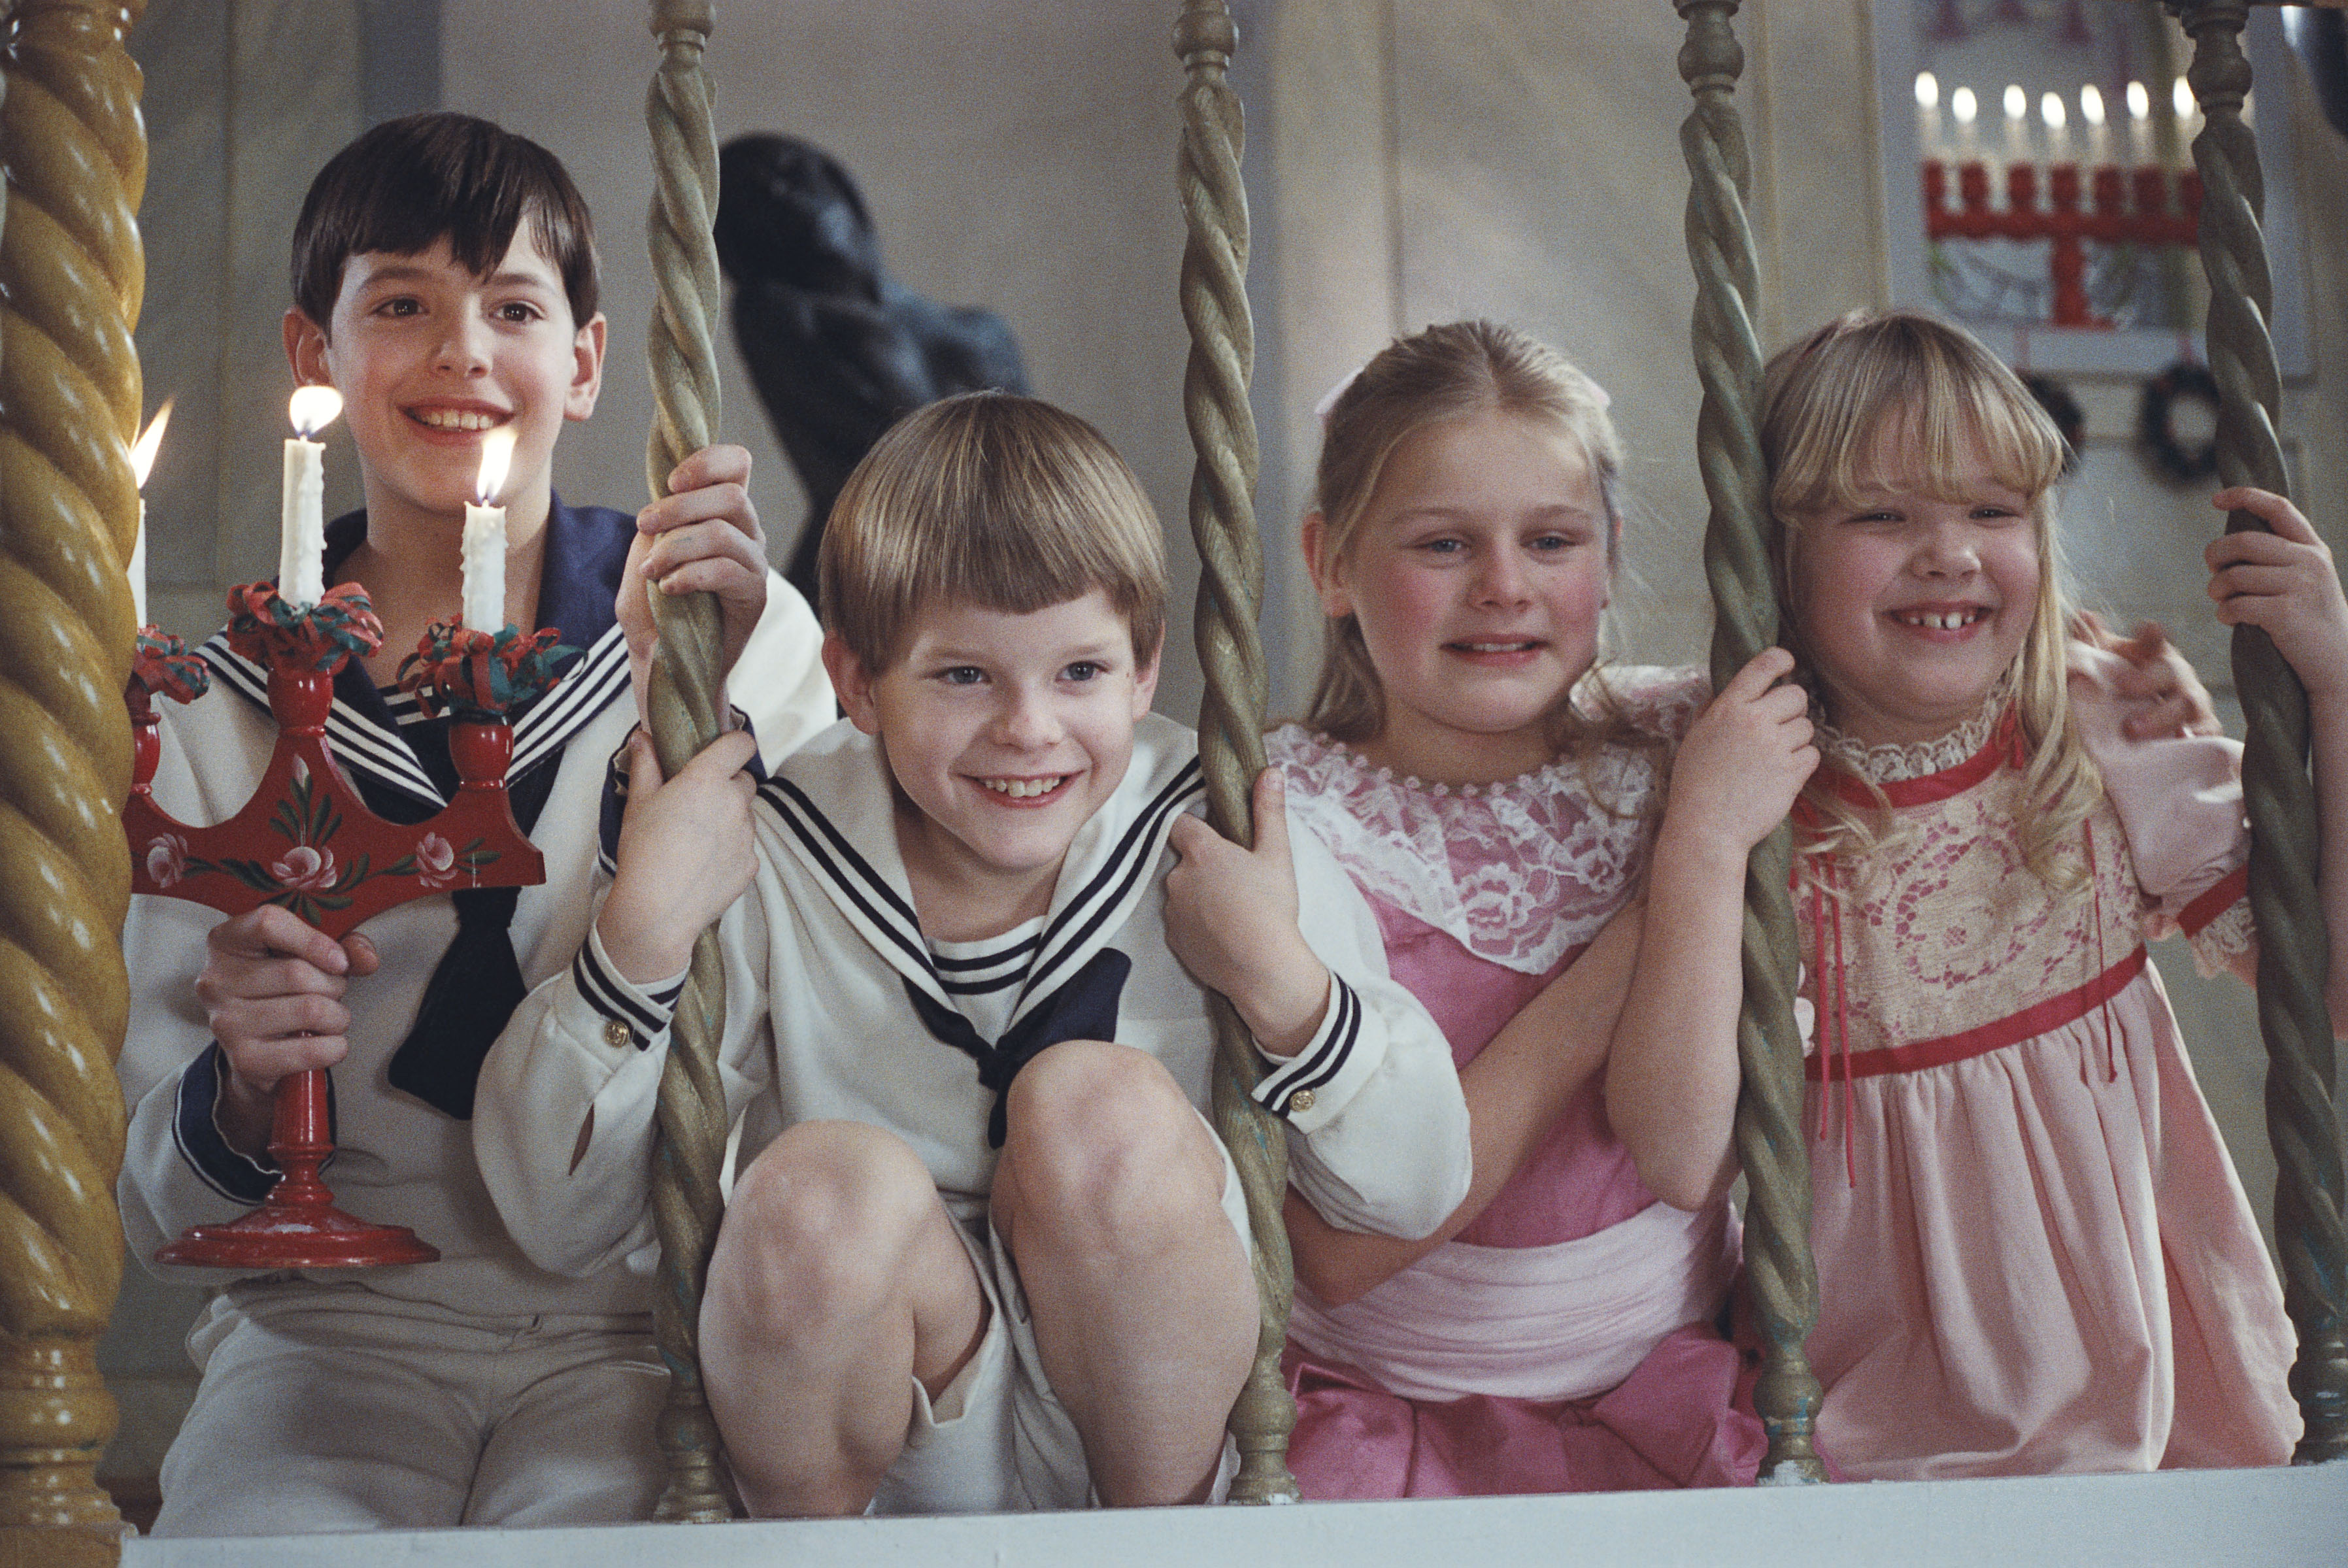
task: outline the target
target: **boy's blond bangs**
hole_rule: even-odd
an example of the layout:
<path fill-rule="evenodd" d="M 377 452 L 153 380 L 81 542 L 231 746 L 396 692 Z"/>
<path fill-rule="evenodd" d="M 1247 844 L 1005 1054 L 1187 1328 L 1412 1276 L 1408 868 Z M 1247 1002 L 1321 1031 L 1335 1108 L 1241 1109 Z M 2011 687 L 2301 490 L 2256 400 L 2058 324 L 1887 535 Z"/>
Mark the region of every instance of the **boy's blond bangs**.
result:
<path fill-rule="evenodd" d="M 2027 497 L 2041 569 L 2032 626 L 2013 668 L 2013 701 L 2031 756 L 2025 770 L 2022 848 L 2031 870 L 2053 886 L 2073 892 L 2085 888 L 2085 870 L 2069 851 L 2079 825 L 2102 798 L 2101 779 L 2069 720 L 2066 646 L 2073 613 L 2054 519 L 2053 486 L 2063 471 L 2065 445 L 2058 430 L 2016 375 L 1968 332 L 1924 315 L 1894 312 L 1848 315 L 1773 357 L 1765 372 L 1760 435 L 1770 474 L 1771 553 L 1781 614 L 1779 642 L 1797 655 L 1798 675 L 1822 697 L 1800 633 L 1796 564 L 1805 539 L 1804 520 L 1863 503 L 1865 487 L 1896 476 L 1905 482 L 1965 472 L 1978 453 L 2000 483 Z M 1854 808 L 1816 777 L 1803 791 L 1813 825 L 1802 832 L 1806 851 L 1829 854 L 1862 853 L 1883 844 L 1888 818 L 1879 791 L 1876 809 Z M 1897 476 L 1879 472 L 1887 454 L 1898 461 Z M 1953 487 L 1938 500 L 1962 500 Z"/>
<path fill-rule="evenodd" d="M 868 673 L 881 675 L 901 656 L 915 617 L 934 605 L 969 604 L 1005 614 L 1025 614 L 1101 591 L 1128 621 L 1137 664 L 1154 656 L 1164 632 L 1166 574 L 1162 532 L 1153 508 L 1134 473 L 1092 425 L 1046 403 L 1014 395 L 980 391 L 931 404 L 891 427 L 850 475 L 835 502 L 819 556 L 819 603 L 826 629 L 839 634 Z"/>

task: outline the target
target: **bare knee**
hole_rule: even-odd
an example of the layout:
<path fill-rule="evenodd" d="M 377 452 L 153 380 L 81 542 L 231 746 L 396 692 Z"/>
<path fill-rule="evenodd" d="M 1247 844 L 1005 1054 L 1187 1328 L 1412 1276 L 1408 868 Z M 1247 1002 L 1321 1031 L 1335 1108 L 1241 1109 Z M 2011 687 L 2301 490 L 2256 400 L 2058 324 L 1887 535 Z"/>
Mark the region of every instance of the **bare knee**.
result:
<path fill-rule="evenodd" d="M 938 1205 L 932 1179 L 917 1155 L 901 1140 L 880 1129 L 847 1121 L 814 1121 L 791 1128 L 763 1151 L 735 1184 L 711 1263 L 707 1291 L 710 1305 L 743 1326 L 802 1327 L 868 1315 L 885 1307 L 904 1287 L 902 1260 Z"/>
<path fill-rule="evenodd" d="M 1042 1053 L 1023 1070 L 1010 1090 L 1005 1150 L 995 1184 L 998 1221 L 1014 1232 L 1048 1228 L 1073 1243 L 1128 1253 L 1157 1248 L 1168 1226 L 1188 1226 L 1220 1205 L 1224 1173 L 1218 1148 L 1178 1085 L 1156 1058 L 1132 1047 L 1090 1041 L 1068 1041 Z"/>

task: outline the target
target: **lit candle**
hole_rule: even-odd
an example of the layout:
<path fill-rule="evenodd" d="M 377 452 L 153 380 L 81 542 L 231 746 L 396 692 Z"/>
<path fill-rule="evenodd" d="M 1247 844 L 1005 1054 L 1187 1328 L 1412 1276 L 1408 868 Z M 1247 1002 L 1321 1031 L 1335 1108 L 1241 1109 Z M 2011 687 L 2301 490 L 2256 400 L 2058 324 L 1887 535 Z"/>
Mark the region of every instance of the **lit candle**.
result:
<path fill-rule="evenodd" d="M 462 539 L 462 620 L 468 629 L 495 634 L 508 624 L 505 604 L 506 514 L 501 505 L 493 504 L 506 479 L 515 441 L 515 431 L 510 427 L 493 430 L 484 437 L 475 503 L 467 505 Z"/>
<path fill-rule="evenodd" d="M 2191 164 L 2190 143 L 2200 129 L 2198 104 L 2187 77 L 2179 76 L 2173 80 L 2171 100 L 2177 126 L 2179 168 Z"/>
<path fill-rule="evenodd" d="M 2140 167 L 2149 162 L 2151 95 L 2143 82 L 2132 79 L 2127 84 L 2126 96 L 2130 122 L 2130 164 Z"/>
<path fill-rule="evenodd" d="M 305 386 L 296 389 L 289 404 L 289 419 L 297 434 L 284 442 L 280 560 L 278 582 L 280 595 L 300 609 L 313 607 L 324 595 L 323 444 L 310 438 L 340 415 L 343 398 L 331 386 Z"/>
<path fill-rule="evenodd" d="M 2040 108 L 2042 121 L 2046 129 L 2048 142 L 2048 160 L 2050 164 L 2064 164 L 2071 161 L 2071 138 L 2067 124 L 2066 104 L 2058 93 L 2048 91 L 2042 95 Z"/>
<path fill-rule="evenodd" d="M 130 455 L 136 485 L 141 491 L 149 474 L 175 399 L 167 397 L 136 442 Z M 142 628 L 147 624 L 146 507 L 142 492 L 139 502 L 139 523 L 128 571 L 129 583 L 133 596 L 135 624 Z"/>
<path fill-rule="evenodd" d="M 2031 156 L 2027 129 L 2028 99 L 2025 92 L 2018 84 L 2008 84 L 2002 97 L 2006 124 L 2006 157 L 2010 161 L 2020 162 L 2028 161 Z"/>
<path fill-rule="evenodd" d="M 2100 166 L 2109 163 L 2111 153 L 2106 106 L 2098 87 L 2091 83 L 2083 85 L 2080 90 L 2080 117 L 2087 128 L 2089 154 L 2088 160 L 2092 165 Z"/>
<path fill-rule="evenodd" d="M 1957 124 L 1955 160 L 1961 164 L 1975 160 L 1980 153 L 1975 129 L 1979 105 L 1976 95 L 1970 87 L 1960 85 L 1950 96 L 1950 110 Z"/>
<path fill-rule="evenodd" d="M 1919 156 L 1928 160 L 1940 157 L 1941 139 L 1939 83 L 1933 73 L 1922 70 L 1915 78 L 1914 90 L 1918 109 Z"/>

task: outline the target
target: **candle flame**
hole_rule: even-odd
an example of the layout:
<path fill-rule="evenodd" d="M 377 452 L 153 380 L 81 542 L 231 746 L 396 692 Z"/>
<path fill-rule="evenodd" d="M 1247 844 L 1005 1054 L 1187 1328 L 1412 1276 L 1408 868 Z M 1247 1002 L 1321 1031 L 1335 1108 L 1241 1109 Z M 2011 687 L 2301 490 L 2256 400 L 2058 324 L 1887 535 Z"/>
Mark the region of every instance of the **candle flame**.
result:
<path fill-rule="evenodd" d="M 2176 116 L 2180 121 L 2188 119 L 2196 112 L 2195 98 L 2188 79 L 2180 75 L 2174 79 L 2172 89 L 2172 106 Z"/>
<path fill-rule="evenodd" d="M 2105 102 L 2098 88 L 2091 83 L 2081 86 L 2080 94 L 2080 108 L 2083 121 L 2090 127 L 2100 128 L 2106 124 L 2106 111 Z"/>
<path fill-rule="evenodd" d="M 1921 71 L 1917 76 L 1914 86 L 1915 99 L 1920 107 L 1929 109 L 1937 106 L 1939 99 L 1939 84 L 1934 74 L 1930 71 Z"/>
<path fill-rule="evenodd" d="M 130 456 L 137 487 L 142 489 L 151 470 L 175 401 L 175 397 L 166 397 L 134 444 Z"/>
<path fill-rule="evenodd" d="M 2027 116 L 2027 95 L 2018 84 L 2009 84 L 2004 90 L 2003 97 L 2003 106 L 2008 121 L 2020 122 Z"/>
<path fill-rule="evenodd" d="M 310 438 L 335 420 L 342 411 L 343 398 L 331 386 L 309 385 L 296 388 L 289 403 L 289 419 L 295 431 L 304 439 Z"/>
<path fill-rule="evenodd" d="M 516 440 L 516 432 L 510 425 L 489 432 L 482 440 L 481 463 L 477 482 L 476 502 L 484 506 L 492 504 L 507 478 Z"/>
<path fill-rule="evenodd" d="M 2051 129 L 2063 129 L 2066 123 L 2066 107 L 2062 98 L 2052 90 L 2043 94 L 2041 104 L 2041 115 L 2044 124 Z"/>
<path fill-rule="evenodd" d="M 1951 108 L 1955 118 L 1961 125 L 1969 126 L 1974 123 L 1978 111 L 1977 97 L 1970 86 L 1961 86 L 1954 89 L 1951 98 Z"/>
<path fill-rule="evenodd" d="M 2131 80 L 2127 84 L 2126 96 L 2128 111 L 2132 119 L 2142 121 L 2148 119 L 2150 112 L 2150 94 L 2144 83 L 2138 80 Z"/>

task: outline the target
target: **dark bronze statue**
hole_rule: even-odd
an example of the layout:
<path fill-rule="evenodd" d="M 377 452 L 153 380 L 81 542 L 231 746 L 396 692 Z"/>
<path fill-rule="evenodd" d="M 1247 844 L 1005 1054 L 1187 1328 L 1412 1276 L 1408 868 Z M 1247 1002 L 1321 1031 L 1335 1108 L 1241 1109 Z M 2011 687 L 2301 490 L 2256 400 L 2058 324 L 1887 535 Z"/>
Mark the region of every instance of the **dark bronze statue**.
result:
<path fill-rule="evenodd" d="M 809 511 L 785 575 L 813 602 L 817 592 L 816 560 L 824 521 L 848 474 L 881 434 L 902 415 L 948 395 L 989 388 L 1025 393 L 1026 377 L 1015 341 L 998 315 L 979 307 L 942 307 L 891 282 L 882 272 L 877 234 L 856 182 L 838 160 L 808 142 L 776 133 L 752 133 L 727 142 L 720 154 L 720 202 L 714 224 L 720 263 L 734 284 L 732 312 L 737 343 L 767 413 L 808 496 Z"/>

